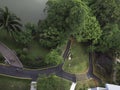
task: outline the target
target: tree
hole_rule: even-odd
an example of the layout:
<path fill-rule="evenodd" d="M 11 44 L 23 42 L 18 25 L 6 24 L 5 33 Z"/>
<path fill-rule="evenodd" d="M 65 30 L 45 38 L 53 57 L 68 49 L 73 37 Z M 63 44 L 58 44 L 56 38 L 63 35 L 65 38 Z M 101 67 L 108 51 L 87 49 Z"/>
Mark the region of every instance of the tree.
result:
<path fill-rule="evenodd" d="M 48 21 L 49 23 L 47 24 L 52 24 L 52 26 L 55 26 L 58 30 L 59 31 L 63 31 L 66 35 L 66 33 L 70 35 L 72 32 L 76 30 L 76 27 L 80 26 L 83 22 L 86 17 L 87 13 L 88 15 L 89 10 L 86 4 L 80 0 L 49 0 L 47 3 L 48 6 L 47 11 L 48 15 L 47 19 L 50 21 Z"/>
<path fill-rule="evenodd" d="M 13 32 L 20 31 L 21 31 L 20 27 L 22 26 L 20 23 L 20 19 L 14 14 L 9 11 L 7 7 L 3 8 L 5 9 L 0 8 L 0 27 L 6 30 L 7 30 L 8 34 L 9 32 L 11 36 L 11 33 L 13 36 Z"/>
<path fill-rule="evenodd" d="M 22 45 L 28 46 L 32 40 L 33 38 L 31 32 L 31 30 L 27 29 L 21 32 L 15 34 L 17 35 L 14 36 L 17 43 L 21 44 Z"/>
<path fill-rule="evenodd" d="M 78 42 L 88 42 L 92 44 L 98 43 L 97 42 L 100 37 L 102 33 L 102 31 L 98 22 L 94 16 L 87 16 L 84 22 L 84 25 L 78 28 L 78 33 L 76 30 L 75 34 L 76 33 L 75 35 Z"/>
<path fill-rule="evenodd" d="M 104 27 L 103 31 L 104 31 L 100 39 L 99 38 L 99 42 L 97 46 L 97 51 L 105 52 L 114 51 L 115 53 L 116 50 L 120 50 L 120 40 L 119 42 L 120 38 L 120 31 L 117 24 L 108 24 Z"/>
<path fill-rule="evenodd" d="M 29 23 L 28 22 L 25 26 L 26 29 L 30 30 L 32 35 L 34 39 L 39 40 L 38 37 L 39 39 L 39 35 L 38 32 L 39 34 L 39 29 L 38 28 L 35 24 Z"/>
<path fill-rule="evenodd" d="M 46 56 L 45 61 L 46 64 L 57 65 L 61 64 L 63 60 L 62 56 L 60 56 L 60 54 L 56 51 L 58 50 L 53 50 Z"/>
<path fill-rule="evenodd" d="M 43 29 L 40 33 L 40 40 L 39 40 L 41 45 L 48 48 L 55 48 L 58 44 L 59 43 L 60 44 L 61 43 L 62 33 L 58 32 L 57 28 L 53 27 L 49 27 L 45 29 Z"/>
<path fill-rule="evenodd" d="M 80 0 L 48 0 L 46 10 L 48 15 L 46 19 L 47 20 L 42 21 L 39 27 L 40 27 L 40 39 L 43 39 L 41 40 L 40 41 L 41 44 L 41 41 L 48 44 L 49 47 L 49 43 L 51 47 L 54 47 L 60 44 L 66 39 L 68 39 L 69 36 L 74 32 L 76 32 L 77 28 L 83 25 L 84 23 L 84 18 L 85 20 L 87 13 L 88 15 L 89 10 L 86 4 Z M 48 37 L 46 38 L 42 38 L 42 36 L 44 37 Z M 53 38 L 56 36 L 58 38 Z"/>
<path fill-rule="evenodd" d="M 106 25 L 108 23 L 118 23 L 120 20 L 120 16 L 119 18 L 120 14 L 120 5 L 117 3 L 120 3 L 120 1 L 116 0 L 92 0 L 92 4 L 91 2 L 90 6 L 92 9 L 92 10 L 100 23 L 100 24 L 102 27 Z"/>

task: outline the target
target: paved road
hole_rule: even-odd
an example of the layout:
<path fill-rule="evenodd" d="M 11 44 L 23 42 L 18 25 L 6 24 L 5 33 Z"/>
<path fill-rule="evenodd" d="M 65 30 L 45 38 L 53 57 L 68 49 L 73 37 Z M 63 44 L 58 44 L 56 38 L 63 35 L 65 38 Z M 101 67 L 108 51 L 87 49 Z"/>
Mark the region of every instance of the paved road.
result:
<path fill-rule="evenodd" d="M 45 75 L 43 74 L 48 75 L 49 75 L 53 73 L 60 77 L 67 79 L 71 81 L 76 82 L 76 78 L 74 74 L 70 74 L 63 71 L 61 68 L 62 65 L 60 65 L 56 67 L 46 69 L 40 70 L 30 70 L 22 69 L 24 70 L 20 69 L 19 70 L 15 67 L 11 66 L 0 65 L 0 74 L 3 74 L 13 76 L 25 78 L 30 78 L 34 81 L 36 81 L 40 73 L 40 75 Z"/>
<path fill-rule="evenodd" d="M 49 75 L 53 73 L 60 77 L 67 79 L 73 82 L 76 82 L 76 76 L 74 74 L 70 74 L 66 72 L 63 71 L 62 67 L 64 63 L 64 61 L 62 64 L 55 67 L 41 70 L 30 70 L 22 69 L 24 70 L 19 70 L 15 67 L 11 66 L 8 66 L 0 65 L 0 74 L 3 74 L 13 76 L 25 78 L 30 78 L 34 81 L 36 81 L 40 73 L 42 75 L 46 74 L 44 75 Z M 87 76 L 95 79 L 99 81 L 100 83 L 101 81 L 98 77 L 93 74 L 93 69 L 91 53 L 89 53 L 89 67 L 88 71 Z M 70 39 L 67 44 L 66 49 L 63 55 L 64 60 L 67 58 L 69 51 L 71 43 Z M 1 51 L 2 53 L 2 50 L 0 47 Z"/>
<path fill-rule="evenodd" d="M 21 66 L 19 69 L 18 66 L 14 65 L 10 66 L 0 65 L 0 74 L 3 74 L 13 76 L 25 78 L 30 78 L 34 81 L 36 81 L 40 73 L 42 75 L 46 74 L 44 75 L 49 75 L 53 73 L 60 77 L 67 79 L 71 81 L 76 82 L 76 76 L 74 74 L 70 74 L 66 72 L 63 71 L 62 68 L 64 61 L 62 64 L 55 67 L 41 70 L 34 70 L 36 69 L 32 70 L 21 69 Z M 1 52 L 3 56 L 12 55 L 13 55 L 13 52 L 9 51 L 11 50 L 7 48 L 7 50 L 5 46 L 4 48 L 4 44 L 0 43 L 0 52 Z M 70 46 L 71 42 L 69 41 L 68 41 L 65 52 L 65 56 L 63 58 L 65 59 L 67 55 L 70 48 Z M 6 57 L 9 59 L 10 57 L 11 56 Z M 4 51 L 5 49 L 5 53 L 3 53 Z"/>

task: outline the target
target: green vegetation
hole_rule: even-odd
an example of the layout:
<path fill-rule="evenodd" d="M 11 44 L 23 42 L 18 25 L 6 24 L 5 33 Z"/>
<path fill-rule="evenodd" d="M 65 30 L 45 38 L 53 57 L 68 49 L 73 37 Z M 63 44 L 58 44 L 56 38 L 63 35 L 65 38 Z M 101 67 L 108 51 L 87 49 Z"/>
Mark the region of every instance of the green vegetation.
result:
<path fill-rule="evenodd" d="M 120 17 L 120 1 L 118 0 L 90 0 L 93 2 L 90 3 L 90 7 L 91 7 L 93 12 L 97 18 L 100 23 L 100 24 L 102 27 L 106 25 L 108 23 L 119 23 L 120 19 L 119 15 Z"/>
<path fill-rule="evenodd" d="M 109 54 L 107 53 L 109 52 L 113 53 L 114 56 L 116 56 L 115 54 L 120 51 L 120 44 L 118 40 L 119 40 L 120 36 L 119 33 L 120 29 L 119 25 L 120 19 L 119 15 L 120 17 L 120 1 L 116 0 L 89 0 L 89 4 L 88 5 L 92 10 L 93 13 L 96 17 L 100 24 L 101 28 L 103 32 L 100 38 L 99 39 L 98 43 L 95 45 L 96 49 L 95 51 L 99 51 L 100 52 Z"/>
<path fill-rule="evenodd" d="M 103 33 L 103 34 L 100 39 L 99 41 L 99 45 L 97 49 L 98 51 L 105 52 L 109 52 L 109 51 L 113 52 L 117 50 L 117 51 L 120 50 L 120 41 L 119 43 L 120 37 L 120 30 L 117 24 L 109 24 L 105 26 L 103 30 L 104 30 Z"/>
<path fill-rule="evenodd" d="M 30 86 L 31 80 L 23 79 L 19 79 L 5 76 L 0 75 L 0 90 L 30 90 Z"/>
<path fill-rule="evenodd" d="M 6 35 L 8 34 L 3 30 L 0 30 L 1 31 L 0 36 L 0 41 L 1 41 L 11 49 L 15 51 L 17 54 L 17 55 L 20 59 L 25 67 L 34 68 L 44 67 L 47 65 L 43 62 L 46 56 L 49 52 L 49 50 L 42 47 L 41 47 L 37 41 L 33 40 L 30 42 L 29 47 L 27 47 L 16 42 L 12 37 Z"/>
<path fill-rule="evenodd" d="M 101 35 L 101 31 L 100 26 L 97 20 L 90 12 L 91 12 L 89 7 L 83 2 L 79 0 L 48 0 L 46 10 L 48 15 L 46 19 L 43 22 L 42 20 L 40 26 L 39 24 L 40 32 L 40 41 L 41 45 L 42 45 L 49 48 L 55 48 L 56 46 L 61 44 L 72 35 L 75 37 L 76 37 L 79 42 L 83 41 L 85 42 L 89 42 L 91 41 L 96 42 L 97 40 Z"/>
<path fill-rule="evenodd" d="M 21 26 L 22 26 L 20 22 L 20 19 L 14 14 L 9 11 L 7 7 L 3 8 L 5 9 L 0 8 L 0 28 L 1 28 L 5 30 L 11 35 L 13 36 L 13 32 L 21 31 Z"/>
<path fill-rule="evenodd" d="M 91 52 L 97 54 L 92 56 L 95 57 L 94 66 L 94 73 L 104 81 L 113 81 L 107 79 L 111 78 L 113 68 L 112 66 L 113 60 L 112 62 L 113 57 L 120 57 L 120 5 L 120 1 L 118 0 L 47 0 L 49 1 L 46 3 L 47 7 L 45 9 L 46 13 L 47 11 L 47 16 L 45 20 L 40 20 L 38 24 L 38 25 L 27 24 L 22 30 L 22 33 L 17 31 L 21 31 L 20 27 L 23 25 L 19 24 L 20 20 L 16 15 L 11 13 L 6 6 L 5 9 L 0 9 L 0 40 L 10 48 L 14 50 L 24 65 L 25 67 L 34 68 L 47 67 L 45 66 L 56 65 L 62 63 L 62 57 L 60 56 L 62 52 L 59 52 L 57 49 L 62 46 L 68 39 L 68 38 L 72 37 L 76 40 L 72 44 L 70 52 L 71 60 L 66 60 L 64 65 L 63 68 L 64 70 L 70 73 L 82 73 L 86 71 L 88 67 L 88 53 Z M 41 83 L 37 86 L 43 85 L 43 86 L 42 90 L 45 90 L 45 88 L 53 90 L 62 90 L 66 89 L 66 87 L 59 82 L 60 81 L 52 78 L 56 78 L 56 76 L 49 76 L 48 78 L 44 77 L 43 79 L 37 80 Z M 60 83 L 61 87 L 56 85 L 55 87 L 53 83 L 53 82 Z M 79 89 L 86 87 L 85 88 L 87 87 L 83 85 L 81 86 L 81 85 L 76 87 Z M 9 36 L 11 35 L 11 33 L 14 37 Z M 7 34 L 7 32 L 10 33 L 10 35 Z M 50 84 L 48 83 L 52 83 L 52 87 Z M 109 60 L 106 58 L 110 57 Z M 109 75 L 111 77 L 106 77 Z M 54 80 L 52 82 L 51 79 L 53 79 Z M 17 33 L 13 33 L 13 32 L 17 32 Z"/>
<path fill-rule="evenodd" d="M 53 50 L 46 56 L 45 63 L 54 65 L 58 65 L 62 63 L 63 60 L 62 55 L 61 57 L 57 50 Z"/>
<path fill-rule="evenodd" d="M 88 88 L 91 88 L 96 87 L 97 83 L 97 82 L 92 79 L 84 81 L 78 81 L 76 86 L 75 90 L 88 90 Z"/>
<path fill-rule="evenodd" d="M 120 72 L 119 74 L 120 70 L 120 63 L 116 63 L 118 64 L 114 64 L 117 72 L 116 75 L 116 84 L 120 84 Z"/>
<path fill-rule="evenodd" d="M 71 60 L 66 60 L 63 67 L 64 70 L 70 73 L 81 73 L 86 72 L 86 71 L 88 67 L 88 54 L 86 50 L 84 45 L 76 42 L 73 42 L 73 43 L 71 47 L 71 52 L 70 50 L 72 58 Z"/>
<path fill-rule="evenodd" d="M 94 16 L 86 16 L 85 20 L 84 21 L 82 26 L 79 26 L 77 31 L 75 31 L 75 36 L 78 42 L 86 42 L 90 44 L 91 46 L 91 44 L 95 44 L 99 41 L 98 40 L 100 37 L 102 33 L 102 31 L 99 24 L 97 20 Z"/>
<path fill-rule="evenodd" d="M 93 64 L 93 73 L 100 78 L 102 78 L 100 79 L 104 82 L 103 83 L 107 82 L 108 83 L 112 83 L 113 78 L 112 74 L 113 76 L 113 63 L 114 63 L 112 59 L 111 61 L 111 58 L 103 54 L 99 53 L 99 54 L 94 55 Z"/>
<path fill-rule="evenodd" d="M 61 78 L 54 75 L 53 75 L 46 77 L 45 75 L 43 78 L 39 78 L 38 81 L 37 86 L 38 90 L 69 90 L 70 88 L 71 82 L 67 80 Z"/>
<path fill-rule="evenodd" d="M 23 31 L 18 33 L 14 36 L 17 43 L 22 45 L 27 46 L 29 45 L 33 38 L 30 30 L 28 29 L 29 30 L 25 30 Z"/>

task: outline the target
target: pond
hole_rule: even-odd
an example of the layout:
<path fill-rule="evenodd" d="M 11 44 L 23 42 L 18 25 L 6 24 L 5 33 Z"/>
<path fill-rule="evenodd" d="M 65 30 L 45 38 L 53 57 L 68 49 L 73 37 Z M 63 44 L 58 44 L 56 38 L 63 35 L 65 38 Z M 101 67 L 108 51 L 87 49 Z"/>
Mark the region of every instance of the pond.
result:
<path fill-rule="evenodd" d="M 48 0 L 0 0 L 0 7 L 2 7 L 2 8 L 6 6 L 8 7 L 10 11 L 14 13 L 19 17 L 21 18 L 22 22 L 23 24 L 24 22 L 24 24 L 29 22 L 33 23 L 37 23 L 40 18 L 41 20 L 45 19 L 46 15 L 43 11 L 45 7 L 45 5 L 47 1 Z"/>

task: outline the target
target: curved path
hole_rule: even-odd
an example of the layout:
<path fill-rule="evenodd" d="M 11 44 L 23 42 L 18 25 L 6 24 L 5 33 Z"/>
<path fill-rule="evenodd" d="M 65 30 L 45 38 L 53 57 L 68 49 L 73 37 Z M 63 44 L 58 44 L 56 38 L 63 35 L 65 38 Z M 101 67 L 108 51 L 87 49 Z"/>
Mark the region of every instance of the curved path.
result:
<path fill-rule="evenodd" d="M 45 69 L 39 70 L 34 70 L 20 69 L 22 66 L 23 68 L 22 64 L 19 64 L 20 63 L 19 60 L 15 54 L 16 53 L 14 53 L 8 48 L 3 44 L 0 42 L 0 51 L 5 58 L 7 57 L 8 61 L 12 56 L 12 60 L 13 59 L 17 60 L 15 62 L 17 63 L 21 66 L 17 66 L 13 64 L 10 65 L 14 65 L 12 66 L 11 66 L 0 65 L 0 74 L 3 74 L 13 76 L 25 78 L 30 78 L 34 81 L 36 81 L 39 75 L 39 74 L 41 75 L 45 75 L 43 74 L 48 75 L 49 75 L 53 73 L 60 77 L 67 79 L 73 82 L 76 82 L 76 76 L 73 74 L 68 73 L 63 71 L 62 67 L 64 63 L 64 61 L 62 64 L 55 67 Z M 100 83 L 101 81 L 98 77 L 93 74 L 93 67 L 91 53 L 89 53 L 89 67 L 87 75 L 89 79 L 90 77 L 95 79 L 99 81 Z M 67 58 L 71 44 L 71 43 L 70 39 L 67 44 L 66 49 L 63 55 L 64 60 Z M 16 67 L 21 67 L 19 69 L 19 71 Z M 15 66 L 14 68 L 13 66 L 14 66 Z"/>
<path fill-rule="evenodd" d="M 0 74 L 3 74 L 13 76 L 25 78 L 29 78 L 33 80 L 34 81 L 36 81 L 39 75 L 45 75 L 43 74 L 48 75 L 49 75 L 53 73 L 54 74 L 55 74 L 60 77 L 67 79 L 71 81 L 76 82 L 76 78 L 75 75 L 64 72 L 61 68 L 61 65 L 60 65 L 56 67 L 46 69 L 40 70 L 32 70 L 22 69 L 24 70 L 21 69 L 17 70 L 16 67 L 10 66 L 0 65 Z"/>
<path fill-rule="evenodd" d="M 0 43 L 0 52 L 8 63 L 13 66 L 21 68 L 23 68 L 23 66 L 19 59 L 13 51 L 11 50 L 5 45 L 1 42 Z"/>
<path fill-rule="evenodd" d="M 2 43 L 0 41 L 0 51 L 5 58 L 5 59 L 9 60 L 8 61 L 11 66 L 0 65 L 0 74 L 3 74 L 13 76 L 25 78 L 30 78 L 34 81 L 36 81 L 40 73 L 40 75 L 48 75 L 53 73 L 60 77 L 67 79 L 71 81 L 76 82 L 76 76 L 74 74 L 70 74 L 66 72 L 63 71 L 62 68 L 64 61 L 62 64 L 55 67 L 45 69 L 39 70 L 34 69 L 32 70 L 23 69 L 20 67 L 23 67 L 22 63 L 20 62 L 18 58 L 15 54 L 15 53 Z M 65 56 L 62 57 L 65 59 L 67 55 L 70 48 L 70 43 L 71 45 L 70 41 L 68 41 L 65 52 Z M 15 62 L 10 61 L 11 59 Z"/>

